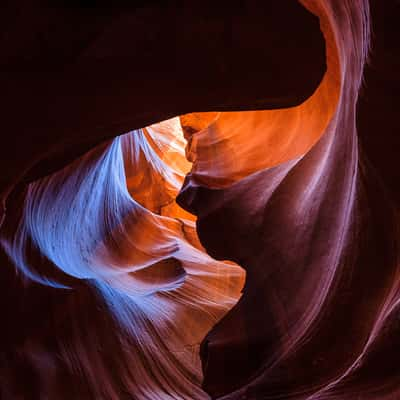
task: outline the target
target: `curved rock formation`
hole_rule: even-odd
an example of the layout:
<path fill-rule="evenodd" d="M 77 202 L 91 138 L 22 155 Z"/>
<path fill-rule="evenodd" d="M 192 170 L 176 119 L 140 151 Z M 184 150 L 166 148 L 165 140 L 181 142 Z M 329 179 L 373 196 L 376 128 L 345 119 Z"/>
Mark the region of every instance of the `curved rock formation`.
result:
<path fill-rule="evenodd" d="M 397 357 L 399 282 L 398 214 L 384 188 L 360 152 L 356 126 L 356 108 L 369 48 L 369 5 L 367 0 L 287 0 L 278 2 L 233 2 L 230 8 L 212 8 L 207 1 L 190 9 L 177 1 L 175 9 L 162 5 L 101 7 L 95 16 L 90 6 L 32 8 L 27 15 L 10 6 L 7 14 L 26 28 L 4 52 L 2 67 L 9 72 L 9 81 L 3 84 L 7 98 L 5 126 L 19 132 L 3 147 L 1 197 L 7 208 L 0 231 L 3 285 L 0 303 L 5 323 L 0 342 L 0 395 L 6 399 L 212 399 L 228 400 L 295 399 L 299 400 L 396 399 L 399 395 Z M 127 53 L 123 41 L 129 36 L 140 58 Z M 13 70 L 23 54 L 31 72 Z M 80 27 L 68 40 L 65 27 L 73 22 Z M 5 24 L 6 37 L 19 27 Z M 51 53 L 50 65 L 41 55 Z M 19 146 L 29 139 L 33 147 Z M 16 118 L 23 109 L 26 119 Z M 277 26 L 285 18 L 287 27 Z M 26 35 L 32 29 L 38 36 Z"/>

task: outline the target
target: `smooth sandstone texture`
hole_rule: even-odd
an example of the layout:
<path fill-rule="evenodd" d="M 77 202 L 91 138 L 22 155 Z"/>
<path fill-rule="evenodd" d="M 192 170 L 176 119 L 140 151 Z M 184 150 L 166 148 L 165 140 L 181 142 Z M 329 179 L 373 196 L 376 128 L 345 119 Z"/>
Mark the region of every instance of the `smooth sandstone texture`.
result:
<path fill-rule="evenodd" d="M 380 182 L 360 155 L 356 127 L 356 107 L 369 45 L 369 12 L 367 0 L 304 0 L 300 2 L 239 2 L 223 9 L 204 2 L 189 8 L 177 2 L 175 8 L 159 5 L 101 7 L 94 15 L 92 7 L 31 7 L 25 14 L 10 6 L 7 11 L 19 24 L 6 23 L 2 29 L 15 41 L 6 42 L 2 66 L 10 76 L 3 86 L 9 101 L 5 107 L 5 127 L 16 132 L 4 149 L 2 191 L 7 210 L 1 230 L 2 292 L 0 299 L 5 323 L 0 335 L 0 397 L 7 399 L 196 399 L 251 400 L 287 398 L 301 400 L 397 399 L 399 395 L 397 357 L 399 281 L 398 260 L 398 215 Z M 71 23 L 80 27 L 69 36 Z M 28 139 L 32 145 L 16 151 Z"/>

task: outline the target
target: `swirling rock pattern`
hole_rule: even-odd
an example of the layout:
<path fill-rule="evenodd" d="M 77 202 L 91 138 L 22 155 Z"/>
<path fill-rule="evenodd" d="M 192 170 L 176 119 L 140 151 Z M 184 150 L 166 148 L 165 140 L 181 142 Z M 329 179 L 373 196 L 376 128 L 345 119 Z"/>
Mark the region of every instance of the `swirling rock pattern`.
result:
<path fill-rule="evenodd" d="M 179 94 L 175 106 L 163 107 L 174 84 L 163 82 L 153 103 L 160 111 L 146 114 L 152 97 L 140 89 L 136 95 L 144 99 L 138 115 L 109 127 L 105 121 L 126 116 L 126 112 L 99 98 L 84 117 L 83 110 L 93 97 L 85 97 L 95 86 L 98 75 L 89 78 L 79 102 L 71 107 L 71 118 L 63 132 L 79 125 L 79 130 L 66 140 L 72 153 L 54 163 L 61 150 L 47 134 L 61 112 L 63 101 L 48 108 L 55 114 L 46 121 L 31 112 L 43 128 L 43 151 L 25 151 L 1 181 L 2 202 L 7 208 L 0 231 L 4 282 L 1 304 L 6 327 L 2 333 L 0 360 L 0 394 L 4 399 L 212 399 L 229 400 L 295 399 L 300 400 L 395 399 L 400 398 L 397 366 L 399 282 L 398 213 L 387 192 L 360 152 L 356 126 L 356 108 L 369 48 L 369 5 L 367 0 L 302 0 L 269 7 L 270 16 L 298 10 L 299 16 L 317 16 L 325 43 L 326 72 L 322 76 L 313 71 L 312 85 L 307 90 L 295 84 L 301 77 L 286 79 L 273 59 L 269 59 L 276 82 L 265 95 L 257 95 L 245 106 L 247 93 L 238 100 L 227 84 L 215 89 L 215 103 L 207 103 L 204 87 L 182 68 L 183 82 L 195 81 L 189 89 L 198 91 L 198 100 L 185 105 Z M 76 77 L 89 60 L 105 60 L 99 71 L 108 71 L 109 51 L 121 61 L 119 48 L 111 48 L 126 32 L 114 22 L 114 14 L 103 13 L 84 35 L 89 44 L 71 71 L 63 70 L 61 76 Z M 78 59 L 74 45 L 64 54 L 54 50 L 58 67 Z M 200 46 L 188 50 L 185 39 L 177 50 L 201 60 Z M 103 127 L 82 140 L 78 133 L 95 121 Z M 126 94 L 117 95 L 118 80 L 104 90 L 120 102 L 130 97 Z M 227 66 L 217 57 L 213 68 L 224 76 Z M 109 140 L 128 125 L 139 128 Z M 64 94 L 73 93 L 65 83 L 58 87 Z M 192 38 L 201 30 L 201 24 L 193 25 Z M 230 72 L 230 78 L 241 78 L 239 69 Z M 172 72 L 167 60 L 162 60 L 167 72 Z M 43 99 L 52 98 L 48 87 Z M 36 57 L 27 55 L 31 63 L 37 63 Z M 104 32 L 104 21 L 112 22 Z M 129 69 L 121 71 L 121 81 Z M 252 77 L 245 77 L 251 88 Z"/>

